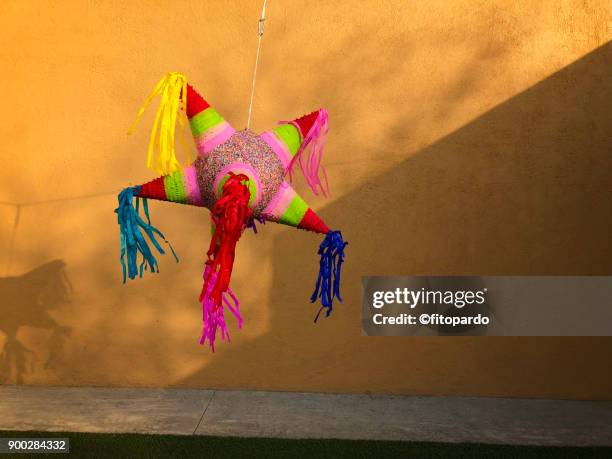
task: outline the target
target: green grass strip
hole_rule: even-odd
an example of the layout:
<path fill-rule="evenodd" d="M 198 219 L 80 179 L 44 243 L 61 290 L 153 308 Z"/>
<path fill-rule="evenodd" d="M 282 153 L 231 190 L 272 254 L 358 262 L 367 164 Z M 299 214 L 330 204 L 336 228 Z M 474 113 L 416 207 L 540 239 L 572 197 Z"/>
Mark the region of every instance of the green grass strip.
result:
<path fill-rule="evenodd" d="M 273 438 L 256 438 L 127 434 L 44 432 L 22 432 L 0 431 L 0 437 L 70 438 L 70 458 L 213 458 L 217 459 L 226 458 L 336 458 L 461 458 L 532 459 L 599 458 L 612 458 L 612 447 L 565 447 L 519 446 L 466 443 L 455 444 L 451 443 L 318 439 L 305 439 L 293 440 Z M 42 457 L 46 454 L 23 455 L 8 455 L 5 457 Z M 59 458 L 63 455 L 52 454 L 47 456 Z"/>

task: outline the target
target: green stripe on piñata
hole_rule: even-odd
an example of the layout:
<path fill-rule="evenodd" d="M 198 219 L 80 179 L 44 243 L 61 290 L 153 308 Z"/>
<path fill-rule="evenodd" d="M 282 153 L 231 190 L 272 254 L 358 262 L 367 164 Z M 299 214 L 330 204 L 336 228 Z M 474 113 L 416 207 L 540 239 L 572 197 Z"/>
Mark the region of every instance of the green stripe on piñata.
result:
<path fill-rule="evenodd" d="M 295 156 L 300 147 L 302 141 L 300 133 L 294 125 L 290 124 L 284 124 L 275 128 L 274 131 L 275 135 L 282 141 L 283 141 L 288 148 L 292 156 Z"/>
<path fill-rule="evenodd" d="M 208 130 L 224 121 L 224 119 L 216 110 L 211 107 L 209 107 L 196 115 L 189 120 L 193 136 L 197 137 Z"/>
<path fill-rule="evenodd" d="M 183 175 L 181 169 L 168 175 L 164 176 L 164 186 L 166 193 L 168 201 L 180 203 L 186 203 L 186 194 L 183 181 Z"/>
<path fill-rule="evenodd" d="M 288 225 L 297 227 L 300 223 L 309 207 L 302 198 L 298 195 L 296 195 L 280 218 L 279 222 Z"/>

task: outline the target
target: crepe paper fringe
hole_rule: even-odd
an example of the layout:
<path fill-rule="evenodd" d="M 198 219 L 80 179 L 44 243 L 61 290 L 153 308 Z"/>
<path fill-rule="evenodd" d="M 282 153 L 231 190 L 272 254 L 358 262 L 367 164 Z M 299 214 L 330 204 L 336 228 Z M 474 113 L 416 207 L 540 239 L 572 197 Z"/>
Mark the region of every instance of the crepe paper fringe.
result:
<path fill-rule="evenodd" d="M 319 109 L 317 117 L 310 129 L 305 135 L 298 151 L 289 164 L 286 171 L 291 180 L 294 166 L 297 161 L 301 169 L 307 183 L 315 195 L 318 195 L 318 188 L 324 196 L 328 196 L 329 192 L 328 178 L 325 170 L 321 163 L 323 151 L 328 130 L 328 113 L 324 108 Z"/>
<path fill-rule="evenodd" d="M 252 211 L 248 206 L 250 195 L 247 175 L 229 172 L 230 176 L 223 186 L 222 194 L 213 207 L 211 215 L 215 228 L 207 254 L 208 258 L 204 275 L 204 284 L 199 299 L 207 313 L 205 315 L 207 321 L 203 338 L 213 338 L 213 344 L 217 326 L 221 327 L 223 337 L 226 331 L 222 308 L 222 297 L 224 293 L 229 291 L 229 286 L 235 255 L 235 248 L 238 241 L 252 216 Z"/>
<path fill-rule="evenodd" d="M 172 247 L 158 229 L 152 226 L 149 214 L 147 199 L 143 197 L 143 208 L 146 221 L 139 215 L 140 200 L 138 196 L 141 186 L 126 188 L 118 194 L 119 207 L 115 210 L 120 228 L 120 258 L 123 274 L 123 283 L 126 283 L 126 276 L 133 280 L 138 274 L 141 278 L 144 271 L 148 269 L 152 272 L 159 272 L 157 261 L 142 232 L 147 235 L 150 241 L 160 254 L 166 253 L 156 239 L 155 235 L 159 236 L 170 248 L 177 262 L 179 261 Z M 142 261 L 137 268 L 137 257 L 139 252 L 142 256 Z M 133 201 L 136 196 L 136 205 L 134 208 Z"/>
<path fill-rule="evenodd" d="M 230 287 L 222 294 L 223 300 L 223 304 L 218 307 L 216 307 L 212 300 L 211 293 L 217 281 L 217 273 L 212 271 L 211 265 L 207 263 L 203 274 L 203 278 L 208 280 L 207 291 L 202 300 L 203 324 L 202 336 L 199 343 L 202 345 L 208 340 L 211 350 L 215 352 L 215 342 L 218 328 L 220 331 L 222 341 L 230 341 L 230 337 L 225 320 L 223 306 L 224 304 L 237 319 L 238 328 L 242 328 L 243 320 L 240 313 L 240 303 Z"/>
<path fill-rule="evenodd" d="M 166 175 L 178 170 L 181 166 L 176 157 L 175 144 L 175 138 L 176 124 L 178 119 L 180 131 L 179 135 L 187 157 L 187 165 L 191 164 L 192 160 L 189 148 L 184 141 L 185 126 L 189 123 L 185 112 L 187 104 L 187 87 L 186 78 L 183 74 L 176 72 L 170 72 L 159 81 L 153 90 L 145 100 L 138 113 L 135 122 L 127 134 L 132 134 L 137 126 L 146 109 L 152 102 L 155 97 L 160 96 L 161 100 L 153 125 L 148 148 L 147 167 L 156 170 L 159 174 Z"/>
<path fill-rule="evenodd" d="M 341 267 L 344 260 L 344 249 L 349 242 L 344 242 L 340 231 L 330 231 L 326 235 L 318 251 L 320 258 L 320 268 L 314 291 L 311 297 L 311 303 L 315 303 L 320 297 L 322 306 L 316 316 L 313 322 L 317 322 L 321 311 L 326 308 L 326 318 L 331 314 L 333 307 L 333 300 L 335 296 L 341 303 L 340 286 Z"/>
<path fill-rule="evenodd" d="M 265 225 L 266 221 L 264 217 L 260 216 L 255 217 L 255 216 L 248 220 L 246 224 L 246 228 L 248 228 L 252 229 L 254 234 L 258 234 L 257 226 L 256 225 L 256 221 L 260 224 Z"/>

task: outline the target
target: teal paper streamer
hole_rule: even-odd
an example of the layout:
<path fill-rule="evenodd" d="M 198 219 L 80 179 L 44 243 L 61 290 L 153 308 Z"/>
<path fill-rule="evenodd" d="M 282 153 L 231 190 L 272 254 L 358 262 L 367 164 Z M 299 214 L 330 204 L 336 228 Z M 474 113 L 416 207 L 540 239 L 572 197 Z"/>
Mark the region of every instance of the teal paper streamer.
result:
<path fill-rule="evenodd" d="M 179 261 L 172 247 L 158 229 L 152 226 L 149 213 L 147 199 L 143 199 L 143 208 L 146 221 L 139 215 L 140 201 L 138 194 L 140 190 L 140 186 L 125 188 L 118 196 L 119 207 L 115 210 L 120 228 L 120 259 L 123 275 L 123 284 L 127 278 L 134 279 L 138 274 L 141 278 L 143 273 L 148 268 L 153 272 L 159 272 L 157 261 L 144 236 L 143 231 L 160 254 L 166 253 L 156 239 L 155 235 L 159 236 L 170 248 L 177 262 Z M 137 268 L 137 257 L 139 252 L 142 256 L 142 262 Z M 133 206 L 133 197 L 136 197 L 136 207 Z"/>

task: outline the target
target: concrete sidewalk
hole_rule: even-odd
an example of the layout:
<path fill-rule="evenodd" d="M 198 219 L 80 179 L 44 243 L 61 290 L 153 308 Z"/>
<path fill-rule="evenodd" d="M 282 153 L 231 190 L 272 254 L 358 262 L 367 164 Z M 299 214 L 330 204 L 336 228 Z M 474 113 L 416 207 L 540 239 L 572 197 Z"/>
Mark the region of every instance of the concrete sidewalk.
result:
<path fill-rule="evenodd" d="M 343 395 L 285 392 L 153 389 L 71 388 L 15 386 L 0 386 L 0 430 L 30 430 L 140 433 L 298 438 L 328 438 L 450 442 L 472 442 L 535 445 L 612 446 L 612 402 L 508 399 L 494 398 Z"/>

